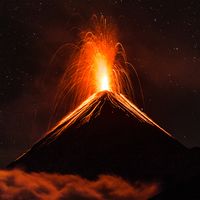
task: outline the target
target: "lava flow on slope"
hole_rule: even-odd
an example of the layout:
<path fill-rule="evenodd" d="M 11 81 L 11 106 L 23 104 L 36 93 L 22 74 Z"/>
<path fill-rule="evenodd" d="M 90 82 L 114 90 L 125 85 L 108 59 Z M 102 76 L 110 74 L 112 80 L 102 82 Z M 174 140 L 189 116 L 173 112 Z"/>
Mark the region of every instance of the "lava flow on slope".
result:
<path fill-rule="evenodd" d="M 142 112 L 124 96 L 119 94 L 113 93 L 109 91 L 102 91 L 93 95 L 83 103 L 73 112 L 65 117 L 43 138 L 39 141 L 27 152 L 8 166 L 11 168 L 21 168 L 30 171 L 39 171 L 78 174 L 87 178 L 94 178 L 101 174 L 115 174 L 131 180 L 143 179 L 147 180 L 151 179 L 176 178 L 177 165 L 173 166 L 177 162 L 177 157 L 181 156 L 188 150 L 177 141 L 168 133 L 160 127 L 152 120 L 148 116 Z"/>

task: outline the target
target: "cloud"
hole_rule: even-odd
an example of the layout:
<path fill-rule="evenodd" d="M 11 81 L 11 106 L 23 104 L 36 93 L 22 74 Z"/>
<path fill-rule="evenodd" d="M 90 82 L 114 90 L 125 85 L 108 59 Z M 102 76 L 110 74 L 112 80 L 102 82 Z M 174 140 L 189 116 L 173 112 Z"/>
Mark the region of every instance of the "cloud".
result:
<path fill-rule="evenodd" d="M 46 173 L 28 173 L 18 170 L 10 170 L 12 171 L 0 170 L 0 199 L 3 200 L 69 200 L 145 200 L 149 198 L 158 193 L 159 185 L 155 183 L 147 184 L 143 183 L 139 183 L 131 184 L 119 177 L 107 175 L 101 175 L 96 181 L 92 181 L 73 175 L 48 174 Z"/>

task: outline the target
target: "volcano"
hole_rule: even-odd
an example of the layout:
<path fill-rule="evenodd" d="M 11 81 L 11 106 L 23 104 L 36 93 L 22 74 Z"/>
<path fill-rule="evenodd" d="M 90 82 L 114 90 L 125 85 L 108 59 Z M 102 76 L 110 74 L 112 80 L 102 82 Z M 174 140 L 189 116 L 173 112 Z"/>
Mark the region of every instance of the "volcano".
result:
<path fill-rule="evenodd" d="M 90 179 L 94 179 L 100 174 L 108 174 L 117 175 L 131 181 L 140 180 L 148 181 L 153 180 L 162 181 L 166 183 L 174 182 L 192 174 L 196 170 L 192 170 L 193 163 L 190 158 L 190 150 L 181 144 L 173 137 L 142 112 L 123 95 L 114 93 L 107 91 L 102 91 L 93 95 L 79 106 L 76 110 L 65 117 L 50 131 L 29 150 L 24 154 L 8 166 L 8 168 L 19 168 L 27 171 L 56 173 L 69 174 L 76 174 Z"/>

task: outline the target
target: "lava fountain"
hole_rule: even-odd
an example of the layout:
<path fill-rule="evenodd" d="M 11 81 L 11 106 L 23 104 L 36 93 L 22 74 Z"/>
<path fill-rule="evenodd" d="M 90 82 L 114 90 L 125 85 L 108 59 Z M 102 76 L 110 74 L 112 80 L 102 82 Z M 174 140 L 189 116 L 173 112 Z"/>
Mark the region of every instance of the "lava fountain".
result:
<path fill-rule="evenodd" d="M 95 56 L 96 60 L 95 58 L 96 71 L 96 75 L 97 91 L 108 90 L 112 89 L 110 88 L 109 71 L 109 67 L 106 61 L 106 60 L 102 54 L 99 53 Z"/>
<path fill-rule="evenodd" d="M 133 101 L 134 101 L 134 85 L 132 82 L 133 75 L 137 80 L 137 86 L 139 89 L 143 101 L 143 97 L 140 82 L 136 70 L 127 60 L 125 51 L 122 45 L 117 38 L 117 27 L 103 16 L 97 17 L 98 16 L 93 16 L 89 27 L 80 33 L 81 42 L 76 45 L 73 44 L 73 52 L 69 63 L 67 64 L 58 87 L 58 92 L 56 99 L 55 112 L 60 105 L 61 108 L 69 95 L 73 98 L 73 103 L 74 109 L 90 96 L 95 93 L 105 90 L 124 95 Z M 66 48 L 70 44 L 65 44 L 57 51 L 53 59 Z"/>

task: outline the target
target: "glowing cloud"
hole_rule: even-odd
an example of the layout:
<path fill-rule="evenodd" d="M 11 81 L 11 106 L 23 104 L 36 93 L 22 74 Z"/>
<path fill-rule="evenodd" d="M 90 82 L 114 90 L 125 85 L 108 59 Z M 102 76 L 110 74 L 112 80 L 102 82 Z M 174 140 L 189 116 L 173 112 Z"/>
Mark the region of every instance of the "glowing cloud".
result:
<path fill-rule="evenodd" d="M 159 189 L 158 184 L 154 183 L 137 183 L 132 185 L 119 177 L 104 175 L 100 176 L 98 180 L 92 181 L 82 178 L 78 176 L 70 175 L 49 174 L 45 173 L 28 173 L 21 171 L 17 170 L 5 171 L 0 170 L 0 199 L 3 200 L 45 200 L 49 199 L 54 200 L 71 200 L 75 199 L 94 200 L 125 200 L 130 199 L 145 200 L 153 196 L 158 193 Z"/>

